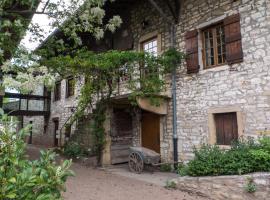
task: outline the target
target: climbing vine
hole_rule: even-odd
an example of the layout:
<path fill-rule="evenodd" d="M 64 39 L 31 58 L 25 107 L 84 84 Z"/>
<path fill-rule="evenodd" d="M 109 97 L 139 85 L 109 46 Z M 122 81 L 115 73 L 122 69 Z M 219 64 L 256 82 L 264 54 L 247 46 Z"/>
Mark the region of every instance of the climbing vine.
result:
<path fill-rule="evenodd" d="M 112 97 L 116 95 L 116 89 L 124 76 L 125 80 L 122 82 L 130 92 L 129 99 L 132 104 L 136 104 L 136 99 L 139 97 L 146 97 L 150 99 L 152 104 L 157 105 L 162 97 L 161 98 L 161 93 L 165 91 L 166 87 L 166 77 L 175 68 L 179 65 L 184 57 L 184 54 L 174 49 L 170 49 L 161 55 L 157 57 L 147 53 L 128 51 L 110 51 L 102 53 L 94 53 L 83 49 L 68 55 L 64 55 L 48 59 L 46 59 L 41 63 L 47 66 L 54 72 L 59 74 L 63 77 L 73 74 L 79 77 L 85 77 L 85 83 L 80 92 L 80 97 L 77 111 L 71 119 L 69 125 L 73 123 L 73 121 L 83 116 L 88 108 L 92 110 L 94 122 L 93 127 L 93 132 L 95 140 L 95 151 L 99 156 L 101 152 L 105 141 L 104 127 L 106 104 L 110 99 Z"/>
<path fill-rule="evenodd" d="M 99 102 L 97 105 L 96 109 L 93 112 L 93 120 L 92 133 L 94 137 L 94 146 L 95 144 L 93 151 L 97 156 L 97 159 L 100 164 L 102 152 L 105 142 L 105 132 L 104 123 L 106 119 L 106 102 Z"/>

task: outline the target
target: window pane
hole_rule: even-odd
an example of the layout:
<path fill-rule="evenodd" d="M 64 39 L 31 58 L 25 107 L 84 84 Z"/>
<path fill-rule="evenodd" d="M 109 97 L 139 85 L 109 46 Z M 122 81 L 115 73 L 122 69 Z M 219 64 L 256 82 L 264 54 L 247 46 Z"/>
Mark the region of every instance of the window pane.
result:
<path fill-rule="evenodd" d="M 211 30 L 207 30 L 204 32 L 204 36 L 205 44 L 204 43 L 205 60 L 206 66 L 209 66 L 214 65 L 214 61 L 213 56 L 214 56 L 213 41 L 213 35 Z"/>
<path fill-rule="evenodd" d="M 157 56 L 158 52 L 157 51 L 157 39 L 156 39 L 143 43 L 143 47 L 144 51 L 156 56 Z"/>
<path fill-rule="evenodd" d="M 225 37 L 224 28 L 223 24 L 218 24 L 220 25 L 213 26 L 208 29 L 203 31 L 204 43 L 204 51 L 205 67 L 211 67 L 216 65 L 225 63 L 226 48 L 225 47 Z"/>
<path fill-rule="evenodd" d="M 220 25 L 216 27 L 217 37 L 217 44 L 218 56 L 217 54 L 218 58 L 218 63 L 216 64 L 220 64 L 225 63 L 225 49 L 226 51 L 225 44 L 225 38 L 224 29 L 223 25 Z"/>

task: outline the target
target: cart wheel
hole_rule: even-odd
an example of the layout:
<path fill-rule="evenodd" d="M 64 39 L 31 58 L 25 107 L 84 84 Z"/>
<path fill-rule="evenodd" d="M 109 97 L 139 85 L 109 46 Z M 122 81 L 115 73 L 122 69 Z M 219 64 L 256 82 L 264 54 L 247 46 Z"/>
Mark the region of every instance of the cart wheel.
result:
<path fill-rule="evenodd" d="M 134 172 L 140 174 L 143 170 L 144 166 L 144 162 L 140 154 L 136 152 L 132 152 L 129 156 L 129 168 L 131 172 Z"/>

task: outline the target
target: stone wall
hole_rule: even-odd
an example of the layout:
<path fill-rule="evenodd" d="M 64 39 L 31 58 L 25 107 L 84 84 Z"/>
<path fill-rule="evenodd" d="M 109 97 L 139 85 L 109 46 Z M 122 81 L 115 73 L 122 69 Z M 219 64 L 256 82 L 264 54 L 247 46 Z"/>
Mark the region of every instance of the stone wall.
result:
<path fill-rule="evenodd" d="M 227 176 L 205 177 L 182 177 L 172 180 L 172 182 L 176 183 L 176 188 L 182 191 L 191 193 L 192 194 L 205 197 L 210 200 L 252 200 L 256 199 L 261 200 L 265 200 L 269 199 L 270 193 L 270 173 L 255 173 L 247 175 L 239 176 Z M 249 181 L 247 180 L 251 180 L 256 187 L 256 191 L 253 193 L 248 192 L 246 188 Z"/>
<path fill-rule="evenodd" d="M 54 135 L 54 127 L 55 129 L 54 121 L 55 119 L 59 120 L 59 130 L 63 127 L 65 123 L 75 111 L 78 101 L 80 93 L 80 90 L 84 82 L 84 78 L 82 77 L 76 77 L 75 80 L 75 92 L 73 96 L 67 97 L 66 96 L 66 79 L 61 80 L 61 96 L 60 100 L 56 101 L 54 101 L 54 92 L 52 92 L 51 97 L 52 101 L 51 102 L 51 110 L 50 117 L 48 123 L 48 129 L 47 131 L 49 135 Z M 72 127 L 72 131 L 73 133 L 76 127 Z"/>
<path fill-rule="evenodd" d="M 133 35 L 134 41 L 134 49 L 140 52 L 140 43 L 141 39 L 146 37 L 148 35 L 155 34 L 159 35 L 161 39 L 160 46 L 161 53 L 167 50 L 170 46 L 170 28 L 168 25 L 160 15 L 153 7 L 148 1 L 145 1 L 140 4 L 138 4 L 133 8 L 131 16 L 131 27 Z M 167 161 L 172 160 L 173 153 L 172 142 L 172 104 L 170 100 L 168 102 L 168 115 L 164 116 L 161 116 L 161 129 L 160 144 L 161 150 L 160 148 L 161 157 L 162 161 Z M 163 1 L 157 1 L 159 5 L 163 8 L 166 14 L 170 17 L 169 11 L 167 7 Z M 136 146 L 141 145 L 140 126 L 139 124 L 138 130 L 137 141 Z M 170 77 L 168 77 L 169 80 L 167 86 L 167 91 L 171 91 L 170 84 Z M 141 26 L 143 21 L 149 22 L 146 27 Z"/>
<path fill-rule="evenodd" d="M 198 0 L 192 1 L 184 0 L 181 12 L 180 22 L 177 28 L 177 43 L 179 51 L 185 51 L 185 39 L 184 35 L 188 31 L 196 29 L 204 23 L 214 20 L 223 15 L 228 16 L 239 12 L 241 17 L 241 22 L 242 44 L 244 56 L 244 62 L 230 66 L 227 65 L 205 70 L 201 64 L 199 73 L 187 75 L 185 67 L 178 71 L 177 86 L 177 106 L 179 146 L 179 159 L 188 160 L 193 156 L 192 152 L 193 146 L 197 146 L 203 143 L 208 143 L 210 138 L 209 125 L 209 111 L 212 109 L 221 108 L 225 110 L 235 108 L 241 112 L 242 124 L 237 126 L 243 126 L 243 136 L 256 136 L 260 133 L 270 129 L 270 84 L 269 80 L 270 64 L 270 2 L 266 0 L 244 0 L 240 1 L 222 0 L 209 1 L 203 0 Z M 167 134 L 172 134 L 168 131 Z"/>

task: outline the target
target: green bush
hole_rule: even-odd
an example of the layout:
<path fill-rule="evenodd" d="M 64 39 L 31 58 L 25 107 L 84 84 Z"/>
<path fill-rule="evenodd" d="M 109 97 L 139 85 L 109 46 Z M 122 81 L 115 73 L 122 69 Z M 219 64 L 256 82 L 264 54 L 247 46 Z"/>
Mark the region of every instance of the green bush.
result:
<path fill-rule="evenodd" d="M 195 157 L 187 165 L 178 167 L 178 172 L 180 175 L 199 176 L 206 176 L 229 175 L 237 175 L 250 173 L 255 172 L 270 172 L 270 137 L 262 137 L 256 143 L 253 139 L 249 139 L 245 141 L 241 140 L 236 142 L 232 144 L 231 149 L 227 150 L 221 149 L 218 146 L 204 145 L 199 149 L 194 149 L 194 153 Z"/>
<path fill-rule="evenodd" d="M 41 156 L 39 160 L 31 161 L 26 158 L 25 153 L 26 144 L 24 143 L 23 139 L 29 131 L 29 127 L 27 127 L 18 132 L 16 132 L 15 124 L 10 122 L 6 114 L 5 116 L 2 110 L 0 110 L 0 179 L 0 199 L 9 200 L 9 199 L 16 200 L 61 200 L 61 192 L 65 189 L 64 185 L 67 179 L 67 177 L 73 174 L 69 169 L 72 161 L 64 161 L 60 167 L 55 164 L 55 154 L 50 151 L 42 151 Z"/>
<path fill-rule="evenodd" d="M 64 147 L 64 152 L 63 150 L 64 155 L 65 155 L 71 158 L 77 158 L 81 157 L 86 156 L 86 152 L 82 145 L 81 146 L 78 142 L 72 141 L 70 141 L 66 143 Z"/>
<path fill-rule="evenodd" d="M 160 171 L 163 172 L 171 172 L 172 170 L 172 165 L 170 164 L 162 164 L 160 167 Z"/>

